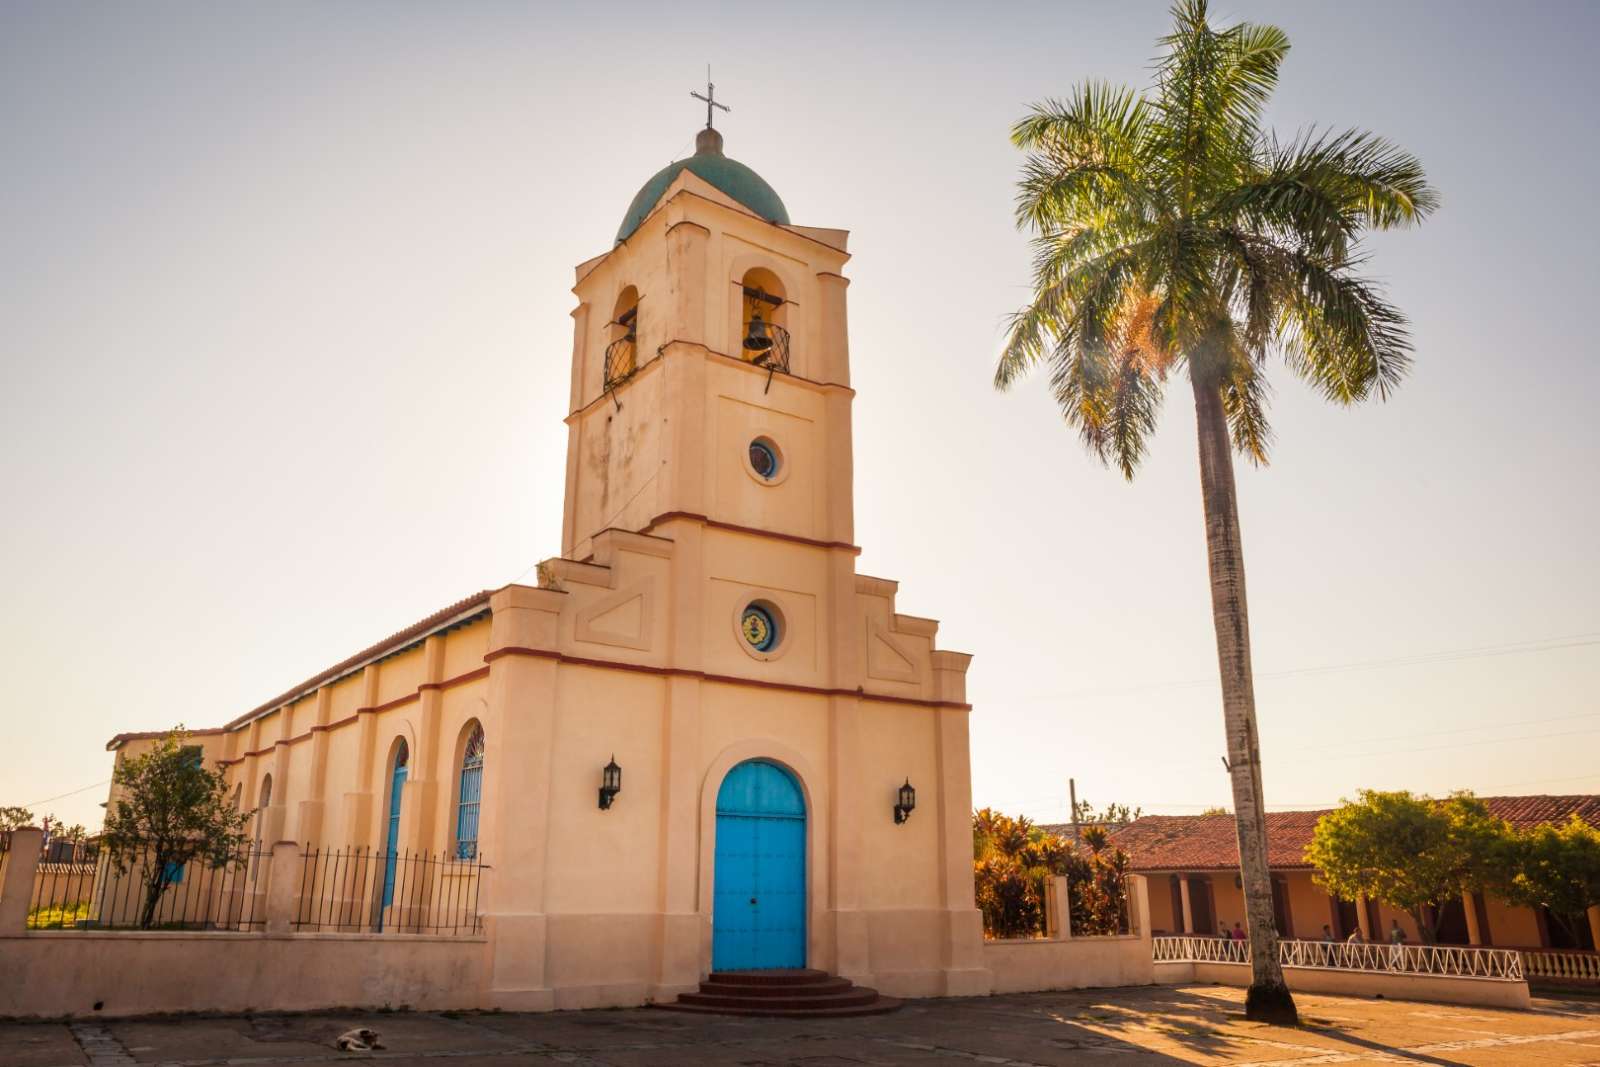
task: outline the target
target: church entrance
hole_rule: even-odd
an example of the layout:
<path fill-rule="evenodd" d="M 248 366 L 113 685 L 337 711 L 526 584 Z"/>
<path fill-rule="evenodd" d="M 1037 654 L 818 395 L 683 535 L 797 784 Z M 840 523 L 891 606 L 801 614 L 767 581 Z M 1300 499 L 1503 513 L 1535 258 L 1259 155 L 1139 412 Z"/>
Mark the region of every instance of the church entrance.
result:
<path fill-rule="evenodd" d="M 737 764 L 726 776 L 718 792 L 714 875 L 712 971 L 805 967 L 806 963 L 806 809 L 799 783 L 786 769 L 760 759 Z"/>

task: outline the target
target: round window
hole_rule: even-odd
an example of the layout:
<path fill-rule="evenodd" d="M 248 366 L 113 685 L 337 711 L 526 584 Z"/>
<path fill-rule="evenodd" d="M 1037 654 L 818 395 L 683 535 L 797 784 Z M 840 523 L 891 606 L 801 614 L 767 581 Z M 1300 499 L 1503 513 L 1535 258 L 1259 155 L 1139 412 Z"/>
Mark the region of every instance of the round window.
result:
<path fill-rule="evenodd" d="M 780 465 L 776 446 L 765 438 L 756 438 L 749 443 L 749 462 L 752 469 L 763 480 L 771 481 L 777 476 Z"/>
<path fill-rule="evenodd" d="M 778 644 L 779 630 L 774 612 L 765 606 L 758 603 L 752 603 L 745 608 L 741 620 L 741 633 L 745 641 L 758 652 L 769 652 Z"/>

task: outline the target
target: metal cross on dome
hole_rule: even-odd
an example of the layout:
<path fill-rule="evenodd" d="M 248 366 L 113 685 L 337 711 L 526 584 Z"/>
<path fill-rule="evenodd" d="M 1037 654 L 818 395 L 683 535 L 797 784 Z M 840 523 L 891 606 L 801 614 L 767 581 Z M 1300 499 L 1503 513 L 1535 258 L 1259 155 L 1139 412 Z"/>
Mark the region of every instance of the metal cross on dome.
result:
<path fill-rule="evenodd" d="M 710 80 L 710 69 L 708 65 L 707 74 L 707 94 L 703 95 L 691 90 L 691 96 L 706 103 L 707 107 L 707 121 L 706 125 L 708 129 L 713 128 L 713 109 L 720 109 L 726 112 L 730 112 L 732 108 L 722 103 L 716 102 L 714 98 L 714 85 Z"/>

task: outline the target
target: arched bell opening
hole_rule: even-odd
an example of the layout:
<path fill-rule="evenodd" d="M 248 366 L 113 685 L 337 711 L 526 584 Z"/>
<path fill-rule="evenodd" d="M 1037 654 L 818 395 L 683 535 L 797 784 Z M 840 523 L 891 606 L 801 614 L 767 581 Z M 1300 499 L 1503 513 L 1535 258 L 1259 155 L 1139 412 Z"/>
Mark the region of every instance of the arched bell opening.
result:
<path fill-rule="evenodd" d="M 737 355 L 746 361 L 767 368 L 771 372 L 790 373 L 788 313 L 790 303 L 781 280 L 769 269 L 757 267 L 747 271 L 741 280 L 740 348 Z"/>
<path fill-rule="evenodd" d="M 631 376 L 638 364 L 639 293 L 636 287 L 629 285 L 622 289 L 615 302 L 611 317 L 605 328 L 606 344 L 603 374 L 603 388 L 609 391 Z"/>

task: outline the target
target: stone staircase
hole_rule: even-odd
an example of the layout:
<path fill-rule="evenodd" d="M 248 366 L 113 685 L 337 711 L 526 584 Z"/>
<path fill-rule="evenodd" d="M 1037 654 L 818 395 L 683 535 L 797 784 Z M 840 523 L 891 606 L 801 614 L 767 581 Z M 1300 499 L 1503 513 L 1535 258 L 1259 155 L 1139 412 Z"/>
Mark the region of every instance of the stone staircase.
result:
<path fill-rule="evenodd" d="M 834 1018 L 887 1013 L 900 1007 L 901 1001 L 880 996 L 874 989 L 856 986 L 848 979 L 809 969 L 715 972 L 701 983 L 699 992 L 680 995 L 674 1003 L 655 1005 L 666 1010 L 713 1014 L 814 1018 Z"/>

